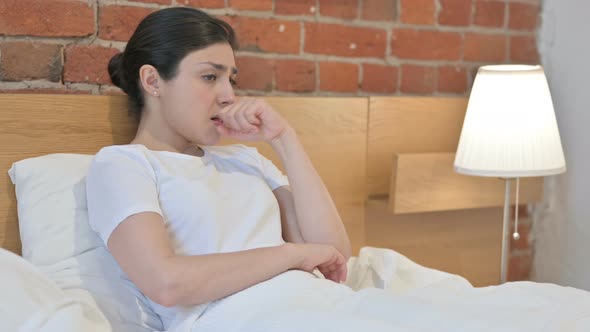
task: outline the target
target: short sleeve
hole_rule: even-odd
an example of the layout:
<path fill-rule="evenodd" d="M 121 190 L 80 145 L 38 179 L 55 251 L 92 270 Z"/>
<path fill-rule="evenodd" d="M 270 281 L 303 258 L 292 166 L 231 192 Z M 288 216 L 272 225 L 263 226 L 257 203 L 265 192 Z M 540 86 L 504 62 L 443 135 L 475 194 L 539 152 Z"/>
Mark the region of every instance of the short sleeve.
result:
<path fill-rule="evenodd" d="M 282 186 L 288 186 L 289 184 L 287 176 L 282 173 L 274 164 L 273 162 L 257 152 L 259 160 L 262 173 L 265 180 L 268 184 L 272 190 L 274 190 Z"/>
<path fill-rule="evenodd" d="M 155 173 L 142 151 L 126 150 L 114 147 L 109 147 L 101 150 L 95 157 L 90 166 L 86 181 L 86 186 L 89 220 L 89 225 L 101 238 L 106 245 L 111 234 L 118 225 L 131 215 L 143 212 L 154 212 L 162 215 L 158 197 L 158 191 Z"/>

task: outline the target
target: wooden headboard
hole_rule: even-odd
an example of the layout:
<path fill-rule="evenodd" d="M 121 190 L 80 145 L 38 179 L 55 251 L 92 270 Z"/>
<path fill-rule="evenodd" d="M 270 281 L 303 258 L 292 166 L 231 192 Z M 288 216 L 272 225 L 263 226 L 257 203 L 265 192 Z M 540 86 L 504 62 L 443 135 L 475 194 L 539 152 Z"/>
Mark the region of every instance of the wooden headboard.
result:
<path fill-rule="evenodd" d="M 127 112 L 126 96 L 32 95 L 0 95 L 0 171 L 3 185 L 0 194 L 0 246 L 20 254 L 20 249 L 15 192 L 7 171 L 16 160 L 53 153 L 71 153 L 94 154 L 103 146 L 128 143 L 133 137 L 137 128 L 136 119 Z M 353 243 L 353 250 L 357 251 L 364 242 L 364 208 L 365 196 L 367 117 L 368 107 L 366 98 L 311 98 L 272 97 L 264 99 L 285 116 L 298 133 L 303 144 L 334 199 Z M 280 166 L 280 161 L 267 146 L 257 145 L 260 151 Z"/>
<path fill-rule="evenodd" d="M 292 124 L 336 203 L 351 239 L 355 255 L 362 246 L 390 247 L 424 265 L 462 275 L 476 285 L 496 284 L 499 280 L 501 225 L 501 180 L 459 176 L 452 171 L 452 157 L 457 145 L 467 102 L 466 98 L 414 97 L 267 97 L 267 101 Z M 20 245 L 15 194 L 7 172 L 13 162 L 30 157 L 59 152 L 93 154 L 103 146 L 128 143 L 136 131 L 136 120 L 126 112 L 125 96 L 21 95 L 0 94 L 0 172 L 3 179 L 0 194 L 0 246 L 19 253 Z M 537 179 L 521 186 L 521 203 L 539 201 L 543 183 Z M 254 145 L 280 167 L 280 162 L 267 145 Z"/>

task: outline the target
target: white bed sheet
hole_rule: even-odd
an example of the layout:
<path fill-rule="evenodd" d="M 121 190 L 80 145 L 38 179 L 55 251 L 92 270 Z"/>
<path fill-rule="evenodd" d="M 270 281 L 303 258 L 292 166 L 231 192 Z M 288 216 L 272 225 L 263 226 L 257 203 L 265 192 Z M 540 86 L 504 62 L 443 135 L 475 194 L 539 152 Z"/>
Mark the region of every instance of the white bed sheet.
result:
<path fill-rule="evenodd" d="M 439 332 L 482 331 L 590 331 L 590 292 L 555 285 L 529 282 L 512 282 L 499 286 L 474 288 L 462 277 L 423 267 L 394 251 L 367 247 L 362 249 L 358 258 L 352 258 L 349 264 L 351 273 L 346 285 L 337 284 L 299 271 L 291 271 L 214 303 L 202 313 L 193 314 L 187 312 L 175 322 L 169 331 L 177 332 L 240 331 L 256 332 L 345 331 L 435 331 Z"/>
<path fill-rule="evenodd" d="M 499 286 L 475 288 L 463 277 L 423 267 L 393 250 L 364 247 L 358 256 L 349 261 L 349 276 L 346 284 L 338 284 L 301 271 L 290 271 L 209 305 L 202 313 L 186 312 L 178 318 L 168 332 L 202 332 L 215 331 L 282 332 L 411 331 L 459 332 L 464 331 L 543 331 L 590 332 L 590 292 L 558 285 L 527 282 L 512 282 Z M 0 326 L 4 330 L 9 322 L 9 330 L 30 331 L 74 331 L 78 330 L 108 332 L 112 329 L 100 313 L 94 313 L 85 306 L 91 302 L 76 295 L 63 293 L 37 269 L 16 255 L 4 254 L 1 269 L 3 290 L 0 311 L 4 319 Z"/>

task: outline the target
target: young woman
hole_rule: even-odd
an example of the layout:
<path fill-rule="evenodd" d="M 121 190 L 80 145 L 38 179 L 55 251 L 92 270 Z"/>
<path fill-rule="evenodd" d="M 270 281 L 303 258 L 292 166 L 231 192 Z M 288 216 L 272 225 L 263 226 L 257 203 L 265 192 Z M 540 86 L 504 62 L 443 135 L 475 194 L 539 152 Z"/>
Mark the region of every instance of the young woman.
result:
<path fill-rule="evenodd" d="M 209 303 L 291 270 L 311 271 L 317 268 L 328 279 L 339 283 L 347 277 L 346 263 L 351 251 L 348 237 L 333 202 L 291 127 L 272 107 L 258 98 L 236 98 L 233 88 L 237 73 L 234 56 L 236 42 L 231 26 L 196 9 L 184 8 L 169 8 L 152 13 L 140 23 L 123 52 L 110 59 L 109 70 L 112 81 L 128 95 L 132 109 L 140 114 L 139 126 L 134 140 L 126 145 L 105 147 L 96 156 L 90 168 L 87 180 L 88 209 L 91 227 L 98 233 L 122 269 L 136 286 L 151 300 L 154 308 L 167 327 L 180 309 Z M 287 173 L 286 177 L 270 162 L 253 149 L 242 145 L 214 146 L 224 136 L 245 141 L 263 141 L 269 144 L 280 157 Z"/>
<path fill-rule="evenodd" d="M 463 278 L 422 268 L 390 250 L 375 260 L 378 268 L 367 272 L 369 280 L 387 279 L 389 290 L 367 288 L 356 291 L 338 283 L 346 278 L 350 245 L 344 228 L 328 192 L 311 164 L 294 131 L 284 119 L 262 100 L 235 97 L 232 84 L 237 73 L 233 54 L 236 44 L 232 29 L 225 23 L 195 9 L 173 8 L 154 12 L 142 21 L 128 43 L 124 52 L 113 57 L 108 67 L 113 81 L 128 94 L 133 109 L 141 114 L 138 130 L 131 144 L 103 148 L 94 158 L 87 177 L 87 191 L 89 222 L 133 284 L 150 299 L 150 303 L 168 331 L 322 331 L 509 331 L 573 330 L 588 331 L 590 300 L 586 293 L 575 295 L 565 289 L 530 283 L 522 285 L 509 283 L 499 287 L 475 289 Z M 287 177 L 254 149 L 242 145 L 214 146 L 222 136 L 245 140 L 262 140 L 270 144 L 282 160 Z M 321 279 L 308 272 L 317 268 L 328 280 Z M 393 265 L 385 272 L 385 264 Z"/>

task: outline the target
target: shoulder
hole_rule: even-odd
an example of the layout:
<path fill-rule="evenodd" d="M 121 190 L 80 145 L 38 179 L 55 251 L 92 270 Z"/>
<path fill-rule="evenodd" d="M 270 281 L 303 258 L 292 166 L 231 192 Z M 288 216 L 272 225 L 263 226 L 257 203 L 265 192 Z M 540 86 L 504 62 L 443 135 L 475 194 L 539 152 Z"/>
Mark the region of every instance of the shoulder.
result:
<path fill-rule="evenodd" d="M 115 145 L 103 147 L 102 149 L 97 152 L 93 159 L 94 162 L 101 162 L 121 160 L 131 159 L 132 160 L 147 160 L 147 154 L 149 151 L 145 147 L 141 145 L 128 144 L 126 145 Z"/>
<path fill-rule="evenodd" d="M 115 145 L 102 148 L 94 157 L 90 166 L 90 171 L 102 169 L 114 168 L 127 169 L 129 170 L 134 169 L 152 169 L 151 164 L 148 157 L 149 151 L 148 149 L 141 145 L 127 144 L 129 145 Z"/>

